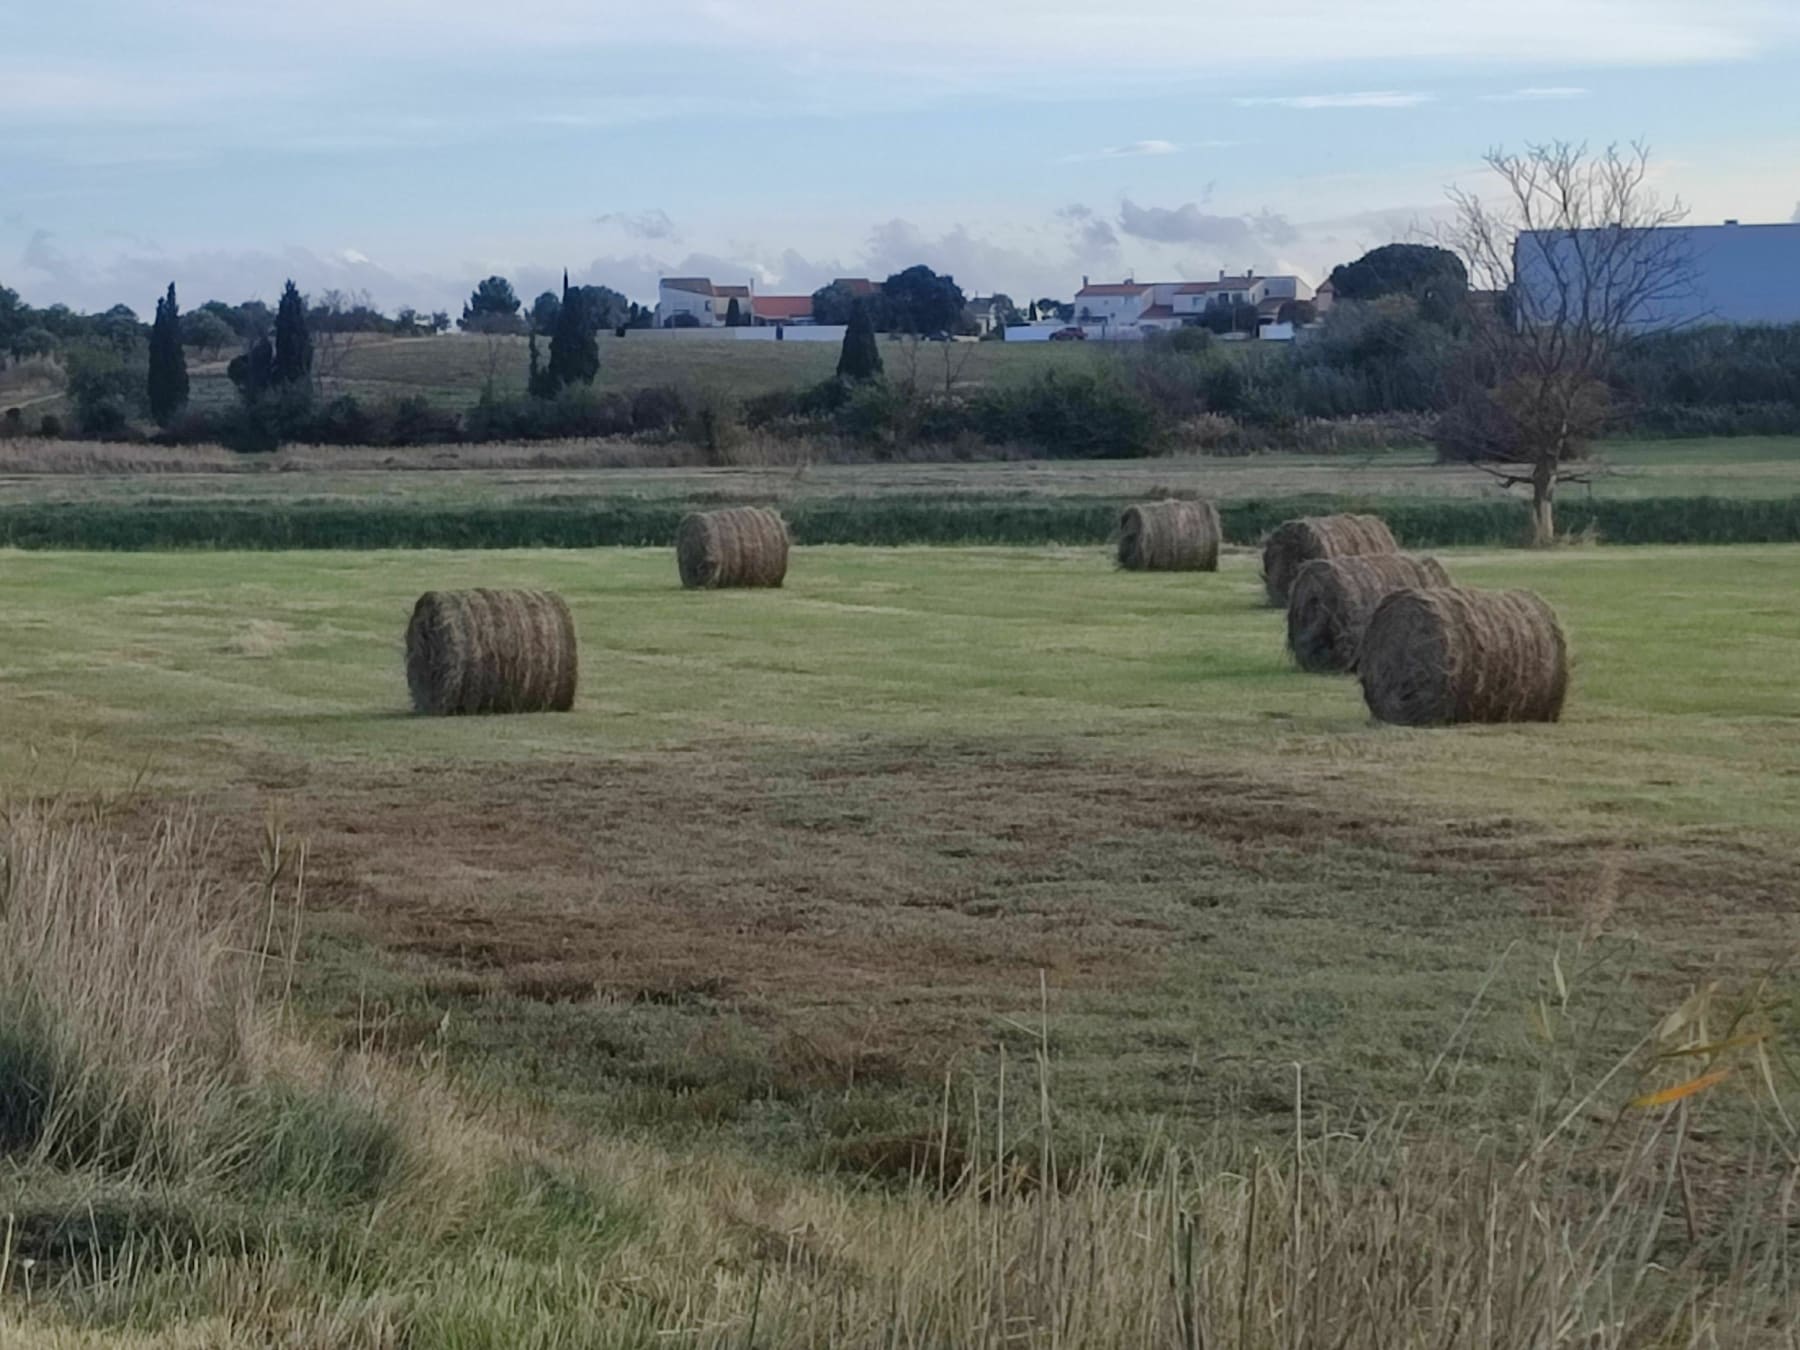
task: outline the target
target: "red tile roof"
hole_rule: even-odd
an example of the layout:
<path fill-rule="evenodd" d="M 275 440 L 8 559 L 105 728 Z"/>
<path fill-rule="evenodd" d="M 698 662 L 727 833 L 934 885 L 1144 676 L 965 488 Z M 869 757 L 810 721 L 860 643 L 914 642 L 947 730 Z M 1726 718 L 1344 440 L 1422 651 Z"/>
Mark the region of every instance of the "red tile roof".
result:
<path fill-rule="evenodd" d="M 660 283 L 663 288 L 710 296 L 717 294 L 709 278 L 663 278 Z"/>
<path fill-rule="evenodd" d="M 1139 295 L 1151 289 L 1150 285 L 1128 282 L 1119 284 L 1092 284 L 1084 286 L 1077 293 L 1077 298 L 1087 297 Z"/>
<path fill-rule="evenodd" d="M 873 295 L 881 290 L 881 285 L 866 278 L 836 278 L 833 284 L 844 286 L 854 295 L 860 298 L 865 298 Z"/>
<path fill-rule="evenodd" d="M 1154 305 L 1142 311 L 1139 317 L 1143 319 L 1167 319 L 1175 317 L 1175 313 L 1171 305 Z"/>
<path fill-rule="evenodd" d="M 811 317 L 813 310 L 812 296 L 808 295 L 788 296 L 759 295 L 752 300 L 752 314 L 757 318 L 774 321 L 789 321 Z"/>
<path fill-rule="evenodd" d="M 714 285 L 713 294 L 719 298 L 736 298 L 745 299 L 750 298 L 750 288 L 746 285 L 740 286 L 730 285 L 724 286 Z"/>

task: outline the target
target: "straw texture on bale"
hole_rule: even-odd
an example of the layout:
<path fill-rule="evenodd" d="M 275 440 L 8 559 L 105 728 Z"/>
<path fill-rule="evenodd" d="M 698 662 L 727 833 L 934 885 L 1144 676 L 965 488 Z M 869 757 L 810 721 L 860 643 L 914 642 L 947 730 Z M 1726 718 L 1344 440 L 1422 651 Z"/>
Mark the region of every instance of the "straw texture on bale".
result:
<path fill-rule="evenodd" d="M 1119 566 L 1128 570 L 1179 571 L 1216 571 L 1222 531 L 1217 507 L 1209 501 L 1168 500 L 1129 506 L 1122 512 L 1117 556 Z"/>
<path fill-rule="evenodd" d="M 438 715 L 565 711 L 573 706 L 578 676 L 577 643 L 572 615 L 562 597 L 544 590 L 427 591 L 417 602 L 406 634 L 407 677 L 415 711 Z"/>
<path fill-rule="evenodd" d="M 687 588 L 757 587 L 781 587 L 788 564 L 789 539 L 785 523 L 779 514 L 767 508 L 742 507 L 690 514 L 681 521 L 677 537 L 677 559 L 682 585 Z"/>
<path fill-rule="evenodd" d="M 1474 722 L 1556 721 L 1561 714 L 1568 682 L 1568 661 L 1565 637 L 1553 609 L 1533 591 L 1446 588 L 1396 590 L 1379 603 L 1364 635 L 1359 665 L 1365 699 L 1371 712 L 1381 720 L 1410 726 Z"/>
<path fill-rule="evenodd" d="M 1302 564 L 1312 560 L 1397 552 L 1397 543 L 1386 525 L 1378 516 L 1342 514 L 1322 517 L 1306 517 L 1284 522 L 1271 533 L 1264 547 L 1263 574 L 1269 604 L 1285 607 L 1293 580 Z"/>
<path fill-rule="evenodd" d="M 1287 645 L 1298 667 L 1309 672 L 1354 671 L 1362 638 L 1375 608 L 1386 595 L 1398 589 L 1444 587 L 1451 584 L 1447 573 L 1434 558 L 1397 553 L 1310 560 L 1299 569 L 1290 588 L 1287 615 Z"/>

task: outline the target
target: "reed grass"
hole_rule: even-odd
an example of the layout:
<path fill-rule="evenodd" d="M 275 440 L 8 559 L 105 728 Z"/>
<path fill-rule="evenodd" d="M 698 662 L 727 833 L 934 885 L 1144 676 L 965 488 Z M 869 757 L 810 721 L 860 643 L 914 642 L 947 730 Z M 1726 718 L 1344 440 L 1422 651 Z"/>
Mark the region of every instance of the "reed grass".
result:
<path fill-rule="evenodd" d="M 1796 1082 L 1783 1057 L 1783 1009 L 1756 980 L 1703 985 L 1593 1081 L 1569 1082 L 1561 1068 L 1587 1028 L 1570 1010 L 1572 986 L 1597 963 L 1587 943 L 1558 958 L 1531 1023 L 1544 1055 L 1541 1089 L 1515 1129 L 1480 1138 L 1437 1131 L 1426 1104 L 1361 1123 L 1326 1118 L 1294 1086 L 1288 1144 L 1154 1150 L 1121 1174 L 1101 1141 L 1063 1141 L 1055 1101 L 1056 1051 L 1046 1017 L 1028 1073 L 946 1082 L 945 1132 L 902 1185 L 857 1185 L 763 1166 L 729 1153 L 602 1138 L 506 1102 L 472 1105 L 423 1068 L 307 1045 L 287 1019 L 282 991 L 304 877 L 292 844 L 270 833 L 261 888 L 233 897 L 199 883 L 209 835 L 191 815 L 133 835 L 33 807 L 0 826 L 6 905 L 0 916 L 0 992 L 18 1043 L 0 1068 L 5 1101 L 29 1095 L 31 1052 L 58 1065 L 44 1111 L 6 1147 L 11 1184 L 0 1218 L 0 1329 L 9 1345 L 132 1345 L 787 1346 L 1299 1347 L 1791 1347 L 1800 1315 Z M 1451 1028 L 1424 1081 L 1455 1072 L 1461 1028 Z M 1031 1081 L 1032 1128 L 1009 1134 L 1019 1081 Z M 1728 1108 L 1751 1128 L 1715 1129 L 1714 1115 Z M 971 1122 L 951 1147 L 951 1116 Z"/>

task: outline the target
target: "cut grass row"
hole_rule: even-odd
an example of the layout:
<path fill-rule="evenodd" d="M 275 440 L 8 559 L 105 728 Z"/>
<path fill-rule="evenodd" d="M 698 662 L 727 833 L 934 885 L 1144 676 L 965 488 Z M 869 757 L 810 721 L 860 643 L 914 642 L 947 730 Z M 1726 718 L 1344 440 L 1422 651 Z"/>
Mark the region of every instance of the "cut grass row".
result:
<path fill-rule="evenodd" d="M 681 518 L 690 509 L 738 500 L 725 494 L 697 493 L 683 499 L 548 497 L 491 505 L 307 500 L 198 501 L 162 499 L 0 504 L 0 547 L 93 551 L 447 548 L 569 548 L 671 545 Z M 801 499 L 782 507 L 796 542 L 803 544 L 905 545 L 984 544 L 992 545 L 1103 544 L 1114 536 L 1125 499 L 1102 497 L 890 495 L 877 498 L 848 496 Z M 1561 507 L 1558 522 L 1566 532 L 1622 544 L 1739 544 L 1800 542 L 1800 496 L 1759 500 L 1709 497 L 1580 500 Z M 1313 494 L 1226 502 L 1220 506 L 1226 542 L 1250 546 L 1284 519 L 1351 509 L 1379 514 L 1408 547 L 1505 546 L 1524 542 L 1529 531 L 1526 506 L 1513 500 L 1377 499 Z"/>

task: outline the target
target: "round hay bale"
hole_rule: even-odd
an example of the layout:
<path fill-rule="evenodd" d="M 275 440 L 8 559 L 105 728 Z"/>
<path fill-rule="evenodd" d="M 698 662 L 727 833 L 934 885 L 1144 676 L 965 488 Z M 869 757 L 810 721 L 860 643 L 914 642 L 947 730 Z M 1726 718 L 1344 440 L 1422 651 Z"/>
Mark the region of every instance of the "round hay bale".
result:
<path fill-rule="evenodd" d="M 1173 571 L 1216 571 L 1222 530 L 1218 510 L 1211 501 L 1168 500 L 1128 506 L 1121 515 L 1117 565 L 1128 570 Z"/>
<path fill-rule="evenodd" d="M 1311 560 L 1300 567 L 1291 586 L 1287 614 L 1287 644 L 1298 667 L 1314 673 L 1354 671 L 1365 629 L 1377 605 L 1387 594 L 1399 589 L 1449 587 L 1451 578 L 1434 558 L 1395 553 Z"/>
<path fill-rule="evenodd" d="M 682 585 L 687 588 L 758 587 L 781 587 L 788 564 L 789 539 L 785 523 L 778 513 L 768 508 L 740 507 L 690 514 L 680 522 L 677 540 L 677 561 Z"/>
<path fill-rule="evenodd" d="M 1269 536 L 1264 547 L 1263 574 L 1268 601 L 1272 606 L 1286 606 L 1293 578 L 1304 563 L 1316 559 L 1398 552 L 1398 545 L 1385 523 L 1378 516 L 1341 514 L 1332 516 L 1299 518 L 1282 523 Z"/>
<path fill-rule="evenodd" d="M 414 708 L 419 713 L 439 715 L 566 711 L 573 705 L 578 675 L 577 639 L 570 609 L 560 596 L 544 590 L 427 591 L 417 602 L 406 634 L 407 678 Z"/>
<path fill-rule="evenodd" d="M 1529 591 L 1448 587 L 1392 591 L 1376 608 L 1363 637 L 1359 665 L 1365 699 L 1372 714 L 1385 722 L 1420 726 L 1472 722 L 1556 721 L 1560 716 L 1568 683 L 1567 643 L 1554 611 L 1541 597 Z"/>

